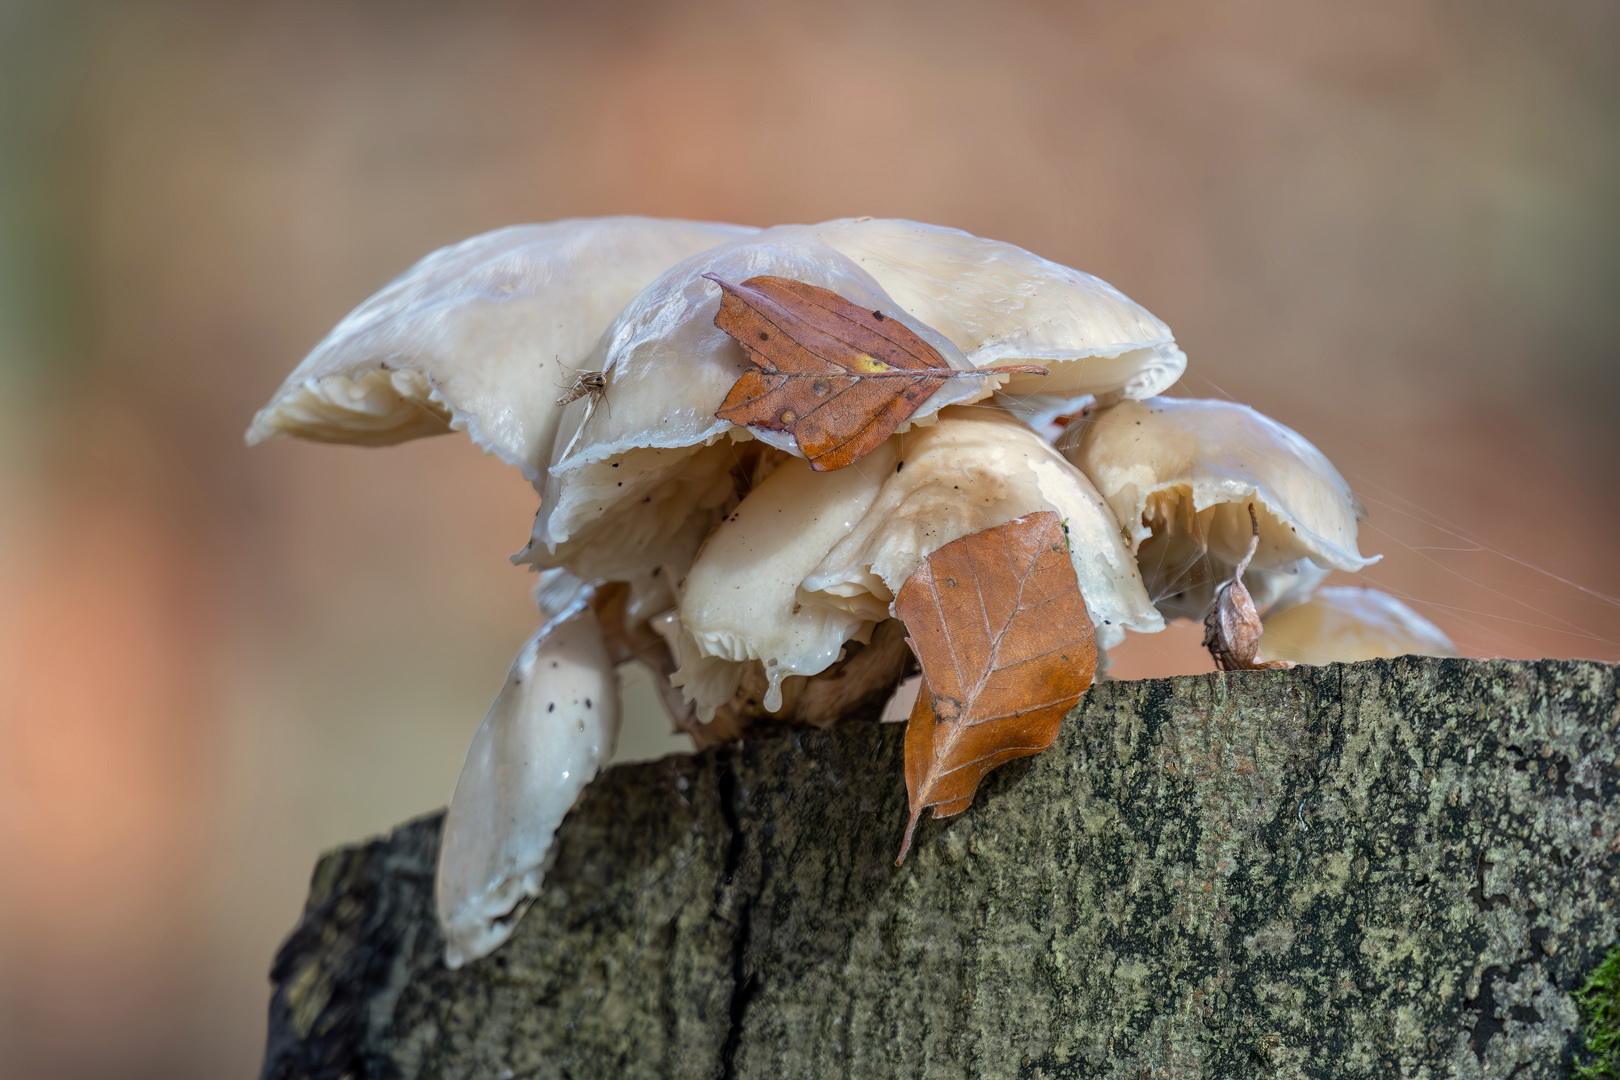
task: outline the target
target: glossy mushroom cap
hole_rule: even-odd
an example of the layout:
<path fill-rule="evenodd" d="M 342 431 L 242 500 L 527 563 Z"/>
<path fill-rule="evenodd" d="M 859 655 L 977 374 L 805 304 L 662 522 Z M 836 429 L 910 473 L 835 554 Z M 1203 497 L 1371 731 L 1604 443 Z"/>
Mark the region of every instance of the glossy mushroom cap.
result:
<path fill-rule="evenodd" d="M 250 445 L 281 434 L 328 442 L 383 445 L 464 428 L 480 447 L 538 479 L 564 412 L 556 403 L 613 318 L 642 288 L 671 265 L 699 251 L 755 231 L 743 226 L 632 217 L 611 217 L 514 226 L 486 233 L 430 254 L 348 315 L 299 365 L 253 421 L 246 437 Z"/>
<path fill-rule="evenodd" d="M 730 662 L 727 666 L 685 663 L 675 682 L 691 686 L 700 717 L 707 721 L 716 707 L 730 699 L 742 679 L 738 665 L 753 660 L 763 664 L 768 682 L 762 706 L 770 713 L 782 709 L 782 682 L 791 675 L 817 675 L 838 660 L 847 641 L 868 638 L 875 623 L 887 617 L 884 608 L 855 612 L 802 597 L 801 584 L 832 547 L 842 540 L 870 508 L 898 455 L 898 439 L 892 439 L 853 467 L 817 474 L 802 460 L 792 459 L 777 468 L 714 529 L 685 578 L 680 607 L 680 625 L 695 651 L 682 660 L 706 658 Z"/>
<path fill-rule="evenodd" d="M 1308 600 L 1264 618 L 1260 647 L 1265 656 L 1307 664 L 1321 664 L 1406 655 L 1457 656 L 1456 647 L 1440 629 L 1393 596 L 1367 587 L 1331 586 L 1318 589 Z"/>
<path fill-rule="evenodd" d="M 1214 595 L 1246 552 L 1252 528 L 1247 507 L 1255 506 L 1261 539 L 1244 581 L 1261 611 L 1309 593 L 1330 570 L 1356 571 L 1377 560 L 1359 555 L 1356 537 L 1362 509 L 1344 479 L 1320 451 L 1295 432 L 1248 407 L 1223 401 L 1163 398 L 1121 402 L 1071 424 L 1058 444 L 1067 458 L 1089 476 L 1120 521 L 1155 602 L 1166 617 L 1201 619 Z"/>

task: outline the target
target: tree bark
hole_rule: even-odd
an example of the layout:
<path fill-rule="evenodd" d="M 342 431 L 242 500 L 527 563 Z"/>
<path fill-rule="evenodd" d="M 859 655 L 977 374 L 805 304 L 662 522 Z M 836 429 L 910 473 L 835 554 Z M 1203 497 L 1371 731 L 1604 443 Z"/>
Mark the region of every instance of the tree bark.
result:
<path fill-rule="evenodd" d="M 1581 1024 L 1571 995 L 1620 935 L 1620 684 L 1615 666 L 1590 662 L 1401 660 L 1098 685 L 1079 704 L 1052 750 L 994 772 L 966 814 L 922 825 L 905 866 L 892 865 L 905 820 L 901 727 L 860 722 L 612 769 L 592 784 L 561 829 L 556 865 L 509 944 L 456 973 L 444 969 L 430 897 L 440 814 L 320 860 L 304 917 L 276 959 L 265 1077 L 855 1078 L 1550 1077 L 1567 1075 Z"/>

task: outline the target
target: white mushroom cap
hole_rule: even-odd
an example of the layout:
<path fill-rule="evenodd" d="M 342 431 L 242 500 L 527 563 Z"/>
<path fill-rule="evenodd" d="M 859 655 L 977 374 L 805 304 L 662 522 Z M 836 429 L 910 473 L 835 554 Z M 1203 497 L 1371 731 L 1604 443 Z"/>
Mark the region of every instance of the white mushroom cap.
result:
<path fill-rule="evenodd" d="M 950 365 L 962 369 L 1021 361 L 1051 365 L 1052 376 L 1014 376 L 1018 389 L 1060 395 L 1157 393 L 1178 379 L 1186 361 L 1163 323 L 1103 282 L 1014 247 L 954 230 L 905 221 L 846 219 L 808 226 L 781 226 L 714 248 L 671 268 L 630 304 L 604 338 L 589 366 L 607 372 L 606 408 L 596 409 L 554 457 L 530 558 L 540 564 L 567 560 L 566 545 L 605 515 L 621 520 L 622 510 L 684 471 L 697 448 L 726 439 L 761 438 L 790 453 L 798 452 L 790 436 L 738 428 L 714 415 L 733 383 L 749 366 L 743 350 L 712 323 L 721 293 L 705 272 L 740 281 L 759 274 L 775 274 L 822 286 L 901 321 L 935 346 Z M 911 421 L 920 424 L 948 404 L 988 397 L 1008 376 L 946 380 Z"/>
<path fill-rule="evenodd" d="M 1265 657 L 1312 665 L 1406 655 L 1457 656 L 1456 647 L 1440 629 L 1394 597 L 1368 587 L 1332 586 L 1318 589 L 1309 599 L 1264 618 L 1260 649 Z"/>
<path fill-rule="evenodd" d="M 1089 481 L 1036 434 L 996 406 L 954 407 L 942 413 L 936 425 L 892 438 L 903 450 L 869 510 L 802 581 L 804 601 L 865 615 L 886 609 L 904 582 L 928 554 L 954 540 L 1038 511 L 1053 510 L 1064 522 L 1074 566 L 1100 649 L 1119 644 L 1126 629 L 1149 633 L 1163 629 L 1163 620 L 1152 604 L 1113 513 Z"/>
<path fill-rule="evenodd" d="M 1355 535 L 1362 510 L 1346 482 L 1321 452 L 1297 433 L 1245 406 L 1214 400 L 1155 398 L 1144 401 L 1125 401 L 1071 424 L 1060 443 L 1066 457 L 1089 476 L 1120 520 L 1152 594 L 1166 617 L 1201 618 L 1218 587 L 1242 558 L 1252 533 L 1247 507 L 1253 502 L 1260 526 L 1259 546 L 1244 580 L 1261 611 L 1307 594 L 1332 569 L 1354 572 L 1377 560 L 1360 556 Z"/>
<path fill-rule="evenodd" d="M 581 791 L 612 755 L 621 721 L 617 682 L 587 590 L 564 588 L 552 594 L 569 604 L 525 645 L 471 745 L 445 819 L 436 884 L 437 910 L 446 941 L 446 965 L 452 968 L 490 953 L 510 935 L 527 901 L 536 896 L 551 860 L 554 834 Z"/>
<path fill-rule="evenodd" d="M 1137 400 L 1161 393 L 1179 379 L 1187 363 L 1167 325 L 1105 281 L 1003 242 L 981 238 L 960 230 L 895 219 L 843 219 L 816 226 L 825 242 L 857 262 L 905 309 L 953 342 L 976 367 L 1035 362 L 1049 366 L 1050 375 L 1014 375 L 1005 385 L 1006 393 L 1072 397 L 1116 395 Z"/>
<path fill-rule="evenodd" d="M 864 517 L 899 457 L 898 440 L 892 438 L 854 466 L 828 473 L 816 473 L 802 460 L 789 460 L 766 477 L 709 536 L 685 579 L 679 611 L 682 667 L 673 681 L 687 687 L 701 719 L 711 719 L 714 708 L 730 699 L 741 679 L 740 669 L 693 662 L 702 657 L 737 663 L 758 660 L 769 678 L 763 706 L 772 713 L 782 707 L 782 681 L 790 675 L 814 675 L 837 661 L 845 644 L 888 615 L 886 611 L 853 613 L 846 608 L 804 602 L 799 585 L 824 556 Z M 693 651 L 689 656 L 684 641 L 690 641 Z"/>
<path fill-rule="evenodd" d="M 321 441 L 381 445 L 464 427 L 477 444 L 536 479 L 547 461 L 563 410 L 555 404 L 604 330 L 629 300 L 668 266 L 709 247 L 756 231 L 743 226 L 632 217 L 611 217 L 515 226 L 486 233 L 430 254 L 346 317 L 303 361 L 253 421 L 246 437 L 250 445 L 281 434 Z"/>

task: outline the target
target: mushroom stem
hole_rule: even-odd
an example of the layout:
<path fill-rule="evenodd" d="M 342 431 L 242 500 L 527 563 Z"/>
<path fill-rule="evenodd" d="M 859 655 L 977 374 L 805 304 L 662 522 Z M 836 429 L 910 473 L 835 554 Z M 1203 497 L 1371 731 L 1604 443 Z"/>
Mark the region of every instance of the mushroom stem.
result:
<path fill-rule="evenodd" d="M 442 838 L 436 885 L 438 916 L 446 941 L 446 966 L 453 969 L 490 953 L 509 937 L 527 904 L 537 893 L 552 859 L 553 835 L 582 790 L 612 755 L 619 729 L 620 707 L 613 663 L 605 646 L 601 627 L 586 589 L 525 644 L 472 743 L 449 806 Z"/>
<path fill-rule="evenodd" d="M 1259 540 L 1259 526 L 1258 515 L 1254 505 L 1251 501 L 1247 506 L 1247 511 L 1251 524 L 1251 536 L 1244 554 L 1234 569 L 1233 574 L 1233 583 L 1241 584 L 1241 577 L 1246 571 L 1258 548 Z"/>

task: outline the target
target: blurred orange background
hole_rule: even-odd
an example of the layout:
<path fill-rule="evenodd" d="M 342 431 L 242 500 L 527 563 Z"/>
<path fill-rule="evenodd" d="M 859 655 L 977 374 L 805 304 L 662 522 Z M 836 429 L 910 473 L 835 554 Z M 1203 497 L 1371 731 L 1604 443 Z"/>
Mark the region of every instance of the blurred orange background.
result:
<path fill-rule="evenodd" d="M 535 619 L 525 574 L 505 561 L 526 539 L 535 497 L 518 475 L 453 436 L 376 452 L 280 442 L 247 453 L 240 433 L 283 375 L 347 310 L 431 248 L 507 223 L 624 212 L 769 223 L 863 214 L 914 217 L 1010 241 L 1104 277 L 1171 323 L 1191 360 L 1181 393 L 1238 398 L 1304 432 L 1340 466 L 1371 508 L 1362 546 L 1387 558 L 1365 576 L 1410 598 L 1473 656 L 1620 656 L 1619 590 L 1620 407 L 1620 9 L 1605 0 L 1400 2 L 779 2 L 538 4 L 67 2 L 0 0 L 0 1069 L 7 1077 L 197 1078 L 250 1075 L 262 1048 L 268 962 L 298 912 L 316 853 L 444 804 L 472 733 Z M 1124 658 L 1124 675 L 1208 669 L 1193 632 Z M 626 753 L 657 754 L 667 745 L 648 714 Z"/>

